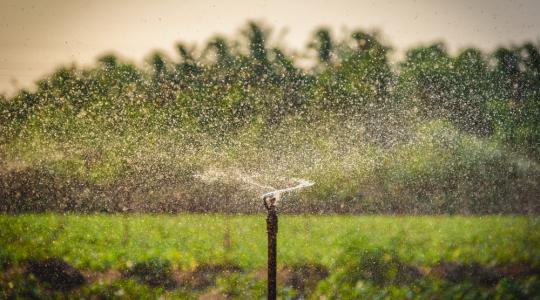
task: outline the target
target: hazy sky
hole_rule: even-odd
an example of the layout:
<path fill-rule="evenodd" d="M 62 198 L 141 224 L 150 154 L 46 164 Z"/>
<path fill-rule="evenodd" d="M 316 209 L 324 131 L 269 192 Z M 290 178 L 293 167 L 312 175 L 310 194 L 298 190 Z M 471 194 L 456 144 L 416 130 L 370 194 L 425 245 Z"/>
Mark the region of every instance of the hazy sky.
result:
<path fill-rule="evenodd" d="M 453 50 L 472 45 L 486 49 L 490 49 L 500 44 L 507 45 L 527 40 L 540 41 L 540 0 L 512 1 L 489 0 L 467 1 L 354 1 L 288 0 L 270 1 L 250 0 L 228 1 L 221 0 L 169 1 L 94 0 L 90 1 L 64 0 L 0 0 L 0 92 L 11 91 L 17 86 L 27 86 L 37 78 L 61 64 L 67 64 L 74 61 L 83 65 L 91 62 L 99 55 L 112 50 L 128 59 L 139 62 L 153 49 L 162 49 L 174 58 L 174 44 L 178 41 L 201 43 L 216 33 L 235 34 L 249 19 L 260 20 L 273 27 L 276 35 L 283 29 L 288 28 L 284 40 L 287 44 L 299 49 L 305 46 L 313 30 L 322 25 L 331 27 L 337 36 L 343 28 L 379 29 L 383 34 L 384 39 L 399 50 L 419 44 L 442 40 Z"/>

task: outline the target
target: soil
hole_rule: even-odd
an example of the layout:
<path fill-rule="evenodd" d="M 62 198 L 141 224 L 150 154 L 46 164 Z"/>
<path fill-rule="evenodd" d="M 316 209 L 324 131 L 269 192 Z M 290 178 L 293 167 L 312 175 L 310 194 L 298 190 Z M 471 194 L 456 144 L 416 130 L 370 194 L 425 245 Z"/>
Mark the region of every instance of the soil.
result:
<path fill-rule="evenodd" d="M 29 261 L 27 271 L 35 276 L 40 280 L 49 284 L 55 289 L 60 290 L 70 290 L 80 286 L 86 283 L 86 279 L 80 271 L 61 259 L 57 258 L 51 258 L 43 260 L 33 260 Z"/>

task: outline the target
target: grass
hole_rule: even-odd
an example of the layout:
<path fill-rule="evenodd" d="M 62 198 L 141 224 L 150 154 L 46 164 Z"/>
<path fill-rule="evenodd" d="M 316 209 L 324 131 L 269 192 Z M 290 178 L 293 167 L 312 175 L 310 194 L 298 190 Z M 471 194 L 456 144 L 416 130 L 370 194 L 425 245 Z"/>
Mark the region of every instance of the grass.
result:
<path fill-rule="evenodd" d="M 127 263 L 157 257 L 169 260 L 179 268 L 194 268 L 197 264 L 229 261 L 246 268 L 264 267 L 266 248 L 265 218 L 261 215 L 245 216 L 202 215 L 61 215 L 53 214 L 33 215 L 0 215 L 2 256 L 13 261 L 21 261 L 33 257 L 58 256 L 79 268 L 102 269 L 123 267 Z M 306 262 L 315 262 L 331 267 L 342 250 L 350 243 L 360 244 L 367 249 L 376 248 L 393 249 L 405 261 L 416 264 L 431 265 L 441 260 L 466 262 L 473 261 L 488 265 L 523 262 L 540 263 L 540 220 L 536 218 L 503 216 L 464 217 L 456 216 L 419 217 L 405 216 L 281 216 L 280 221 L 278 254 L 280 263 L 287 264 Z"/>
<path fill-rule="evenodd" d="M 259 274 L 266 264 L 266 240 L 265 215 L 164 215 L 130 214 L 121 215 L 27 214 L 23 215 L 0 215 L 0 267 L 4 268 L 4 279 L 0 280 L 0 297 L 73 298 L 100 296 L 109 298 L 160 297 L 186 299 L 205 295 L 225 295 L 231 298 L 259 298 L 265 296 L 264 281 Z M 540 265 L 540 221 L 538 217 L 510 216 L 298 216 L 282 215 L 279 221 L 278 254 L 279 267 L 289 279 L 281 279 L 279 292 L 283 300 L 308 296 L 334 298 L 421 298 L 445 295 L 440 298 L 470 297 L 475 298 L 537 296 L 540 281 L 536 273 L 517 278 L 504 278 L 495 287 L 474 284 L 474 273 L 467 275 L 458 282 L 432 277 L 418 277 L 415 272 L 398 277 L 395 272 L 405 272 L 413 266 L 418 270 L 435 270 L 442 264 L 478 264 L 486 268 L 524 265 L 535 271 Z M 78 289 L 66 292 L 51 290 L 36 278 L 21 271 L 14 276 L 12 271 L 30 260 L 58 257 L 88 274 L 106 274 L 110 271 L 125 274 L 111 282 L 92 282 Z M 171 276 L 173 289 L 150 285 L 124 276 L 141 268 L 152 270 L 156 278 Z M 175 287 L 176 274 L 199 274 L 211 282 L 201 290 L 191 289 L 183 283 Z M 309 275 L 313 278 L 309 288 L 295 287 L 293 278 L 302 278 Z M 203 273 L 212 269 L 228 268 L 234 273 Z M 328 271 L 330 275 L 319 276 L 308 269 Z M 371 278 L 388 278 L 388 282 L 370 282 Z M 387 266 L 382 272 L 391 272 L 378 274 L 377 266 Z M 404 284 L 400 278 L 409 278 Z"/>

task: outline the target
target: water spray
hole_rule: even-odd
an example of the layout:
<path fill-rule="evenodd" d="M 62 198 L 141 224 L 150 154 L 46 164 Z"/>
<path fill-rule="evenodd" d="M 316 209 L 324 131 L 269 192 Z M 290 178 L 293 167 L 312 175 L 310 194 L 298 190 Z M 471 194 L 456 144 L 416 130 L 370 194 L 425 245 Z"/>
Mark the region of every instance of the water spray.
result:
<path fill-rule="evenodd" d="M 267 273 L 268 277 L 267 290 L 267 298 L 270 300 L 276 300 L 277 280 L 276 281 L 277 266 L 277 244 L 278 222 L 278 218 L 276 206 L 281 197 L 282 194 L 307 187 L 311 186 L 315 183 L 304 180 L 298 180 L 298 185 L 288 188 L 271 191 L 262 195 L 263 203 L 267 211 L 267 226 L 268 248 L 267 252 L 268 256 L 268 262 Z"/>

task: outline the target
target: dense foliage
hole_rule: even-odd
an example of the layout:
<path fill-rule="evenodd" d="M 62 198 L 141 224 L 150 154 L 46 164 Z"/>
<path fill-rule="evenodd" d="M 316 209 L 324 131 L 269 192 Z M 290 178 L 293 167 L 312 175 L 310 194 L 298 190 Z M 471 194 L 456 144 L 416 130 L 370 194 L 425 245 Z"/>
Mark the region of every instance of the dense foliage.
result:
<path fill-rule="evenodd" d="M 258 210 L 250 202 L 257 194 L 237 177 L 252 177 L 267 183 L 279 176 L 310 178 L 318 183 L 311 191 L 295 198 L 301 205 L 290 206 L 288 211 L 426 213 L 538 213 L 540 139 L 540 47 L 531 43 L 497 49 L 489 54 L 471 47 L 452 56 L 441 43 L 406 50 L 405 57 L 393 65 L 388 58 L 392 49 L 373 34 L 357 30 L 339 40 L 326 28 L 317 29 L 305 53 L 294 53 L 272 41 L 270 30 L 261 24 L 251 22 L 234 39 L 216 35 L 202 48 L 178 43 L 178 58 L 171 59 L 158 52 L 152 53 L 142 67 L 110 55 L 104 55 L 91 67 L 66 66 L 38 81 L 35 90 L 22 90 L 13 96 L 0 98 L 0 211 L 70 210 L 75 211 L 223 211 L 252 212 Z M 217 179 L 202 181 L 201 175 L 218 174 Z"/>

